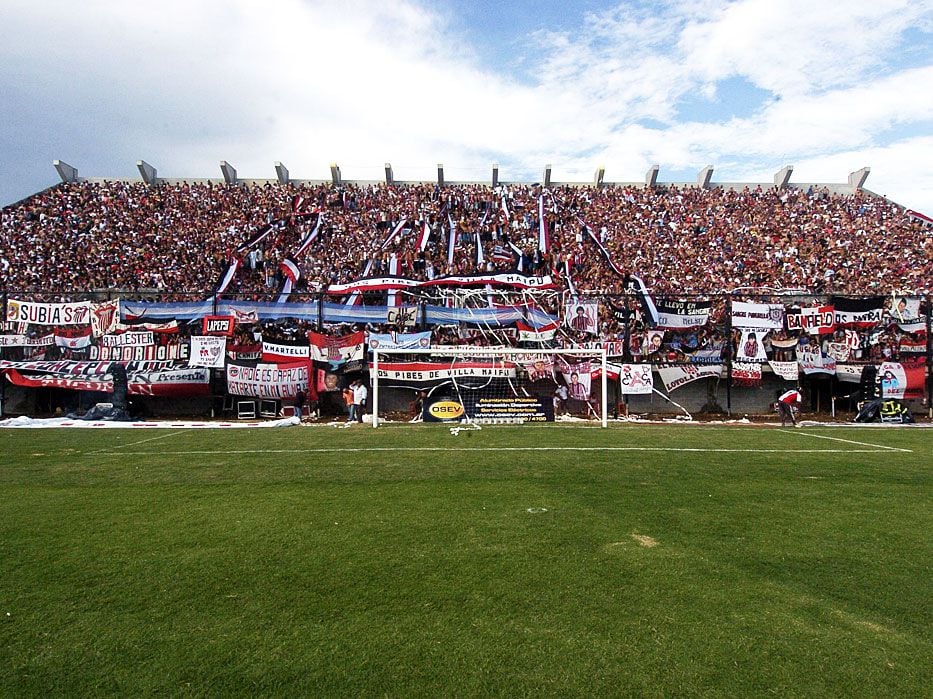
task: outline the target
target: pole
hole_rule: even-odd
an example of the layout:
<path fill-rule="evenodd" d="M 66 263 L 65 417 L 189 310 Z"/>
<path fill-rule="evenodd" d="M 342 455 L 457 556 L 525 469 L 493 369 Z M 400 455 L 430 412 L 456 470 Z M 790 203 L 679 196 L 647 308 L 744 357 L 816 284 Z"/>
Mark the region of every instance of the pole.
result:
<path fill-rule="evenodd" d="M 604 345 L 601 349 L 601 419 L 602 427 L 605 428 L 608 426 L 607 417 L 607 388 L 608 384 L 607 379 L 607 350 Z"/>
<path fill-rule="evenodd" d="M 727 379 L 726 391 L 727 395 L 727 415 L 731 416 L 731 394 L 732 372 L 732 323 L 731 319 L 732 307 L 732 296 L 730 294 L 726 296 L 726 335 L 725 340 Z"/>
<path fill-rule="evenodd" d="M 377 428 L 379 424 L 379 420 L 378 416 L 379 408 L 379 354 L 378 350 L 373 350 L 373 377 L 372 381 L 373 389 L 373 415 L 372 420 L 373 428 Z"/>
<path fill-rule="evenodd" d="M 931 326 L 933 326 L 933 319 L 930 318 L 933 316 L 933 303 L 929 296 L 924 296 L 924 302 L 926 313 L 927 360 L 926 362 L 928 418 L 933 419 L 933 375 L 933 340 L 933 336 L 931 336 Z"/>

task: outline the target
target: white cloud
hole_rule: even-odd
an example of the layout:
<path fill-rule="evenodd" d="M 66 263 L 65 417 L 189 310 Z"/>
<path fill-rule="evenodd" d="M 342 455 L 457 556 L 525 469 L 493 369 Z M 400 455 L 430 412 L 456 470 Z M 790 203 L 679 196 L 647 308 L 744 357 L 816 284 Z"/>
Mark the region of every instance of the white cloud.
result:
<path fill-rule="evenodd" d="M 306 2 L 302 0 L 131 3 L 108 0 L 30 2 L 9 0 L 3 10 L 8 39 L 0 48 L 0 89 L 17 97 L 15 105 L 0 106 L 0 148 L 19 154 L 27 146 L 51 181 L 51 158 L 72 159 L 83 175 L 133 176 L 136 158 L 149 159 L 164 176 L 218 176 L 217 161 L 227 158 L 243 177 L 272 177 L 272 161 L 282 160 L 297 178 L 328 178 L 328 163 L 338 161 L 346 178 L 381 178 L 383 162 L 391 161 L 399 179 L 434 178 L 438 161 L 445 163 L 448 179 L 487 179 L 492 160 L 500 162 L 502 179 L 538 179 L 545 163 L 553 163 L 555 179 L 590 180 L 597 164 L 606 164 L 608 178 L 641 181 L 649 165 L 696 171 L 709 162 L 745 172 L 776 171 L 785 161 L 832 163 L 835 180 L 866 163 L 874 167 L 869 183 L 885 182 L 884 169 L 929 177 L 921 162 L 933 160 L 928 139 L 898 138 L 898 128 L 929 124 L 933 66 L 899 65 L 893 57 L 905 28 L 930 25 L 930 2 L 852 2 L 841 8 L 814 2 L 653 3 L 587 15 L 582 32 L 535 32 L 525 64 L 536 67 L 534 85 L 481 67 L 474 51 L 441 15 L 411 0 Z M 738 76 L 778 96 L 724 123 L 685 123 L 678 111 L 685 97 L 699 94 L 714 102 L 720 80 Z M 928 188 L 907 186 L 888 193 L 917 208 L 933 209 Z M 0 180 L 25 179 L 26 166 L 3 159 Z M 717 179 L 737 176 L 717 168 Z"/>

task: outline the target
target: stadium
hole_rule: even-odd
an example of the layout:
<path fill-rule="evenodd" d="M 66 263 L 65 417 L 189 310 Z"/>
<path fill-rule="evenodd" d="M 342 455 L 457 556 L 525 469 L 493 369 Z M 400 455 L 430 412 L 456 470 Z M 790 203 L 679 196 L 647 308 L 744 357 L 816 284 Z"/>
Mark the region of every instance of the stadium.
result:
<path fill-rule="evenodd" d="M 931 3 L 769 3 L 761 0 L 457 3 L 446 0 L 204 0 L 153 4 L 8 0 L 3 8 L 0 144 L 0 696 L 623 697 L 661 696 L 922 697 L 933 687 L 933 460 L 933 189 Z"/>
<path fill-rule="evenodd" d="M 488 183 L 393 182 L 344 182 L 292 182 L 279 164 L 279 181 L 239 181 L 226 163 L 222 181 L 162 181 L 141 161 L 142 181 L 85 180 L 59 161 L 62 183 L 3 210 L 3 426 L 3 466 L 7 664 L 0 683 L 12 693 L 379 694 L 518 694 L 821 693 L 920 695 L 929 678 L 929 438 L 898 427 L 907 417 L 929 425 L 930 221 L 863 189 L 865 170 L 843 185 L 793 185 L 787 167 L 769 184 L 712 184 L 708 167 L 694 184 L 659 184 L 655 167 L 641 184 L 556 182 Z M 786 389 L 801 389 L 800 431 L 782 429 L 773 405 Z M 903 408 L 868 416 L 884 432 L 841 428 L 872 402 Z"/>

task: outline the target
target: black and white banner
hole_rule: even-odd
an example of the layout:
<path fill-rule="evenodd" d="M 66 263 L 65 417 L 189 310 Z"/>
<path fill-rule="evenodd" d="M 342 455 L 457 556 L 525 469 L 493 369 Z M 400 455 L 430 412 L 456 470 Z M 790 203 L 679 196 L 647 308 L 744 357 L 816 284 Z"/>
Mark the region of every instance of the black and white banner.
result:
<path fill-rule="evenodd" d="M 784 322 L 784 306 L 780 304 L 762 304 L 733 301 L 732 306 L 732 326 L 738 328 L 773 329 L 782 329 Z"/>
<path fill-rule="evenodd" d="M 849 298 L 841 296 L 831 296 L 830 303 L 834 309 L 834 321 L 837 326 L 846 326 L 864 328 L 871 328 L 881 323 L 884 311 L 884 297 L 879 296 L 866 298 Z"/>
<path fill-rule="evenodd" d="M 708 322 L 711 306 L 711 301 L 684 301 L 670 300 L 658 298 L 655 302 L 658 314 L 657 327 L 661 329 L 680 330 L 705 326 Z"/>
<path fill-rule="evenodd" d="M 516 369 L 514 364 L 506 364 L 499 362 L 467 361 L 458 360 L 454 362 L 401 362 L 379 363 L 378 376 L 380 381 L 421 384 L 461 379 L 479 378 L 484 379 L 508 379 L 516 377 Z M 374 372 L 373 363 L 369 363 L 370 371 Z"/>

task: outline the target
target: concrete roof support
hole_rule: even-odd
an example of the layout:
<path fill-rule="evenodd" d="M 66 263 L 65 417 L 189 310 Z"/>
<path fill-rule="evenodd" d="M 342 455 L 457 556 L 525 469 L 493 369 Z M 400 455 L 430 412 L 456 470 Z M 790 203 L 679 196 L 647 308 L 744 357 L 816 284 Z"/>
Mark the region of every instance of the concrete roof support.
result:
<path fill-rule="evenodd" d="M 651 188 L 656 187 L 660 166 L 657 164 L 651 166 L 646 174 L 645 181 L 646 187 Z"/>
<path fill-rule="evenodd" d="M 853 188 L 853 191 L 858 191 L 862 189 L 867 178 L 870 172 L 870 167 L 864 167 L 854 172 L 850 173 L 848 180 L 849 185 Z"/>
<path fill-rule="evenodd" d="M 495 188 L 499 183 L 499 163 L 493 163 L 492 168 L 492 173 L 491 186 Z"/>
<path fill-rule="evenodd" d="M 287 185 L 290 180 L 289 172 L 287 168 L 281 162 L 277 161 L 274 164 L 274 166 L 278 182 L 283 185 Z"/>
<path fill-rule="evenodd" d="M 339 186 L 342 181 L 340 169 L 336 163 L 331 163 L 330 168 L 332 183 L 335 186 Z"/>
<path fill-rule="evenodd" d="M 135 163 L 143 180 L 147 185 L 152 186 L 156 184 L 157 178 L 157 169 L 143 160 L 139 160 Z"/>
<path fill-rule="evenodd" d="M 709 187 L 714 169 L 712 165 L 708 165 L 698 173 L 697 182 L 698 186 L 704 189 L 710 188 Z"/>
<path fill-rule="evenodd" d="M 443 187 L 445 182 L 444 177 L 444 166 L 440 162 L 437 166 L 437 180 L 438 186 Z"/>
<path fill-rule="evenodd" d="M 594 176 L 594 186 L 599 187 L 603 184 L 605 175 L 605 166 L 598 166 Z"/>
<path fill-rule="evenodd" d="M 225 182 L 232 185 L 237 183 L 237 173 L 235 168 L 223 159 L 220 163 L 220 168 Z"/>
<path fill-rule="evenodd" d="M 793 165 L 786 165 L 774 175 L 774 184 L 777 189 L 785 189 L 789 182 L 793 169 Z"/>
<path fill-rule="evenodd" d="M 59 176 L 64 183 L 75 182 L 78 178 L 78 173 L 77 169 L 61 160 L 54 160 L 52 164 L 58 172 Z"/>
<path fill-rule="evenodd" d="M 386 162 L 384 168 L 385 166 L 385 181 L 387 185 L 392 185 L 394 182 L 394 174 L 393 169 L 390 163 Z"/>
<path fill-rule="evenodd" d="M 552 164 L 546 164 L 544 172 L 544 187 L 549 188 L 551 184 L 551 180 Z"/>

